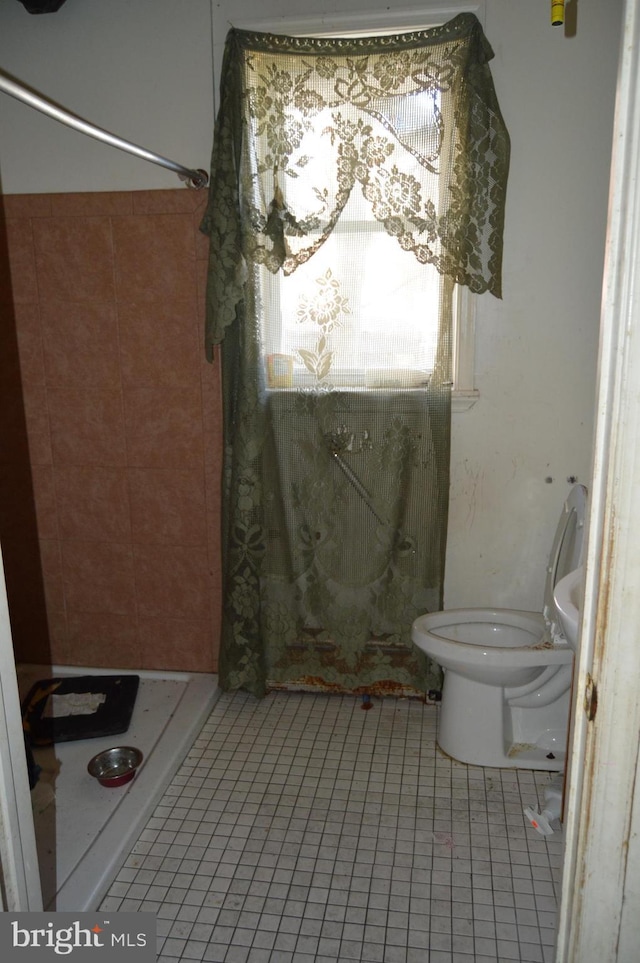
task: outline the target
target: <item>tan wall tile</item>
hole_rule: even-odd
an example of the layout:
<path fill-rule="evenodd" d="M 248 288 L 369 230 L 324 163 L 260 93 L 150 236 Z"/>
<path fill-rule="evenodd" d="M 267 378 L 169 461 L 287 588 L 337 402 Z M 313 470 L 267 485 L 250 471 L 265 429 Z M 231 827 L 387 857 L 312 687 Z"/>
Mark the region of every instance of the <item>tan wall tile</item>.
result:
<path fill-rule="evenodd" d="M 0 534 L 8 538 L 7 577 L 18 658 L 28 661 L 55 659 L 63 664 L 215 671 L 220 620 L 219 477 L 221 461 L 220 363 L 212 367 L 204 362 L 203 305 L 208 240 L 198 232 L 207 193 L 180 190 L 20 196 L 2 199 L 7 222 L 8 264 L 0 294 L 11 349 L 0 357 L 2 389 L 0 473 Z"/>
<path fill-rule="evenodd" d="M 39 296 L 43 302 L 53 299 L 75 301 L 112 301 L 114 296 L 113 255 L 110 219 L 105 217 L 59 217 L 32 221 Z"/>

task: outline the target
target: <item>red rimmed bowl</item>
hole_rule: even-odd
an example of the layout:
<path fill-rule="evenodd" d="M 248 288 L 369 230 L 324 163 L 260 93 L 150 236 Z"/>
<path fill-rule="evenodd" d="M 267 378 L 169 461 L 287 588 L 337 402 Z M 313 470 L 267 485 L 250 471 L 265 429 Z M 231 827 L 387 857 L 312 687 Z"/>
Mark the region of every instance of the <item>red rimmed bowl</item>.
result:
<path fill-rule="evenodd" d="M 90 760 L 87 767 L 89 774 L 98 780 L 104 787 L 113 788 L 124 785 L 133 779 L 143 759 L 143 754 L 139 749 L 127 746 L 109 748 L 99 753 Z"/>

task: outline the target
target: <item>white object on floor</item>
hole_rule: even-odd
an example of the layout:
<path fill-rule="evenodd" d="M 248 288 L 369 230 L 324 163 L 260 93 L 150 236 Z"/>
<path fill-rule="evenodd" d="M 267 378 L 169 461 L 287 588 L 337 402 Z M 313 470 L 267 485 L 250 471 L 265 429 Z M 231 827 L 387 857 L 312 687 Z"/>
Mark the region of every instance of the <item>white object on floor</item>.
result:
<path fill-rule="evenodd" d="M 58 666 L 18 665 L 17 670 L 20 691 L 23 696 L 39 679 L 83 675 L 139 675 L 140 683 L 129 730 L 119 735 L 64 742 L 42 749 L 34 749 L 35 762 L 42 768 L 38 784 L 31 794 L 45 910 L 78 912 L 95 909 L 156 803 L 175 773 L 207 718 L 219 694 L 216 675 Z M 105 788 L 89 775 L 86 764 L 98 751 L 123 744 L 135 746 L 143 752 L 144 762 L 132 782 L 117 788 Z"/>
<path fill-rule="evenodd" d="M 563 787 L 563 774 L 554 778 L 544 791 L 544 807 L 541 812 L 534 811 L 532 807 L 525 807 L 523 811 L 535 829 L 542 835 L 550 835 L 554 833 L 552 822 L 560 819 L 562 809 Z"/>
<path fill-rule="evenodd" d="M 88 715 L 95 714 L 100 706 L 106 701 L 106 695 L 97 693 L 76 693 L 60 694 L 50 693 L 42 713 L 42 718 L 61 718 L 73 715 Z"/>

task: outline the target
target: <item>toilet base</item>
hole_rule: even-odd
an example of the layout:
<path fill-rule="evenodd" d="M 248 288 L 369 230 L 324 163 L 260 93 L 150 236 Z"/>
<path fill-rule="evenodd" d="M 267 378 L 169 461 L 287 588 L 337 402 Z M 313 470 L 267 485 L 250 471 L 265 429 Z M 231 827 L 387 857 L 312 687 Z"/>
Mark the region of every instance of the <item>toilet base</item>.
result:
<path fill-rule="evenodd" d="M 464 763 L 491 768 L 522 768 L 549 771 L 561 771 L 565 766 L 565 746 L 561 731 L 553 730 L 551 740 L 543 727 L 547 718 L 546 707 L 540 709 L 540 724 L 536 726 L 534 710 L 529 710 L 528 726 L 524 730 L 520 721 L 516 728 L 518 742 L 513 737 L 512 711 L 506 702 L 503 688 L 468 680 L 454 672 L 445 671 L 437 733 L 438 746 L 448 755 Z"/>

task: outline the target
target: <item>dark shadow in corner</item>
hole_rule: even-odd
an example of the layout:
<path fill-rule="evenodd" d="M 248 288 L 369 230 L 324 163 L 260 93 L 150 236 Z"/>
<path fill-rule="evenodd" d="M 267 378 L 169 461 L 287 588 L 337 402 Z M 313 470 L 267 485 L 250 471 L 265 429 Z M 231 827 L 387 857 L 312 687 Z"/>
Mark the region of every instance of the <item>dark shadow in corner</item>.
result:
<path fill-rule="evenodd" d="M 10 225 L 6 216 L 5 199 L 0 186 L 0 536 L 15 658 L 17 662 L 50 662 L 51 651 L 34 492 L 33 474 L 30 462 L 25 403 L 25 390 L 22 383 L 14 290 L 10 268 Z"/>
<path fill-rule="evenodd" d="M 0 540 L 15 661 L 51 663 L 51 651 L 34 492 L 33 475 L 30 461 L 24 393 L 21 372 L 16 308 L 10 261 L 10 228 L 0 182 Z M 55 796 L 52 788 L 39 782 L 40 767 L 35 764 L 28 739 L 25 733 L 25 751 L 35 819 L 38 809 L 34 794 L 48 793 L 47 802 L 41 804 L 40 823 L 44 819 L 50 821 L 49 832 L 53 881 L 49 884 L 55 887 L 56 864 L 55 859 Z M 38 862 L 42 869 L 42 853 L 38 841 L 42 836 L 42 830 L 37 834 Z"/>

